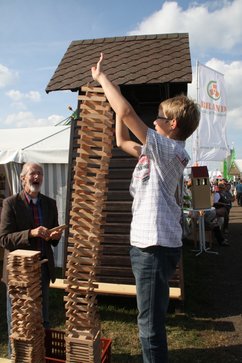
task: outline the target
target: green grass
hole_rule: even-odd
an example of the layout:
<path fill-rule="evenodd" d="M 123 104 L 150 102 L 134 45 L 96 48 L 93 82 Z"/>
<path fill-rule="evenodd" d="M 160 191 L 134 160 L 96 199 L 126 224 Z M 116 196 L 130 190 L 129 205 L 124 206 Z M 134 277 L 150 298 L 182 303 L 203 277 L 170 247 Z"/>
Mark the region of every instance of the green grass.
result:
<path fill-rule="evenodd" d="M 217 350 L 219 346 L 226 344 L 226 335 L 217 329 L 216 323 L 210 319 L 202 319 L 191 316 L 187 313 L 183 314 L 168 313 L 167 328 L 170 353 L 170 361 L 174 363 L 196 362 L 217 363 L 218 359 Z M 135 299 L 121 298 L 99 297 L 98 302 L 102 333 L 103 337 L 112 339 L 112 363 L 142 363 L 141 359 L 136 320 L 137 313 Z M 52 327 L 58 330 L 64 330 L 65 324 L 65 313 L 63 299 L 63 291 L 52 289 L 50 302 L 51 320 Z M 2 308 L 3 286 L 1 286 L 1 326 L 0 330 L 1 338 L 1 356 L 5 358 L 7 351 L 7 341 L 5 317 Z M 225 355 L 223 362 L 236 362 L 236 360 L 227 360 Z"/>

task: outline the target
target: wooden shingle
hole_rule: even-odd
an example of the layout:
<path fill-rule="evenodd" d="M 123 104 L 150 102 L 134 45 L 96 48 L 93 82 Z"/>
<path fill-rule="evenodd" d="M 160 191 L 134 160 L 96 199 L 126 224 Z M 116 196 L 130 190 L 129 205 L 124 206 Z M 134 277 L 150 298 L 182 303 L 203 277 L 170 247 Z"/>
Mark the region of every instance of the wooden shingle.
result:
<path fill-rule="evenodd" d="M 91 66 L 96 64 L 100 55 L 100 51 L 104 53 L 105 59 L 104 68 L 110 79 L 118 85 L 130 85 L 147 84 L 172 83 L 178 82 L 190 83 L 192 80 L 189 41 L 188 34 L 184 33 L 176 33 L 174 34 L 162 34 L 105 38 L 75 41 L 71 43 L 46 88 L 46 92 L 62 90 L 69 90 L 76 91 L 86 84 L 96 85 L 91 76 Z"/>

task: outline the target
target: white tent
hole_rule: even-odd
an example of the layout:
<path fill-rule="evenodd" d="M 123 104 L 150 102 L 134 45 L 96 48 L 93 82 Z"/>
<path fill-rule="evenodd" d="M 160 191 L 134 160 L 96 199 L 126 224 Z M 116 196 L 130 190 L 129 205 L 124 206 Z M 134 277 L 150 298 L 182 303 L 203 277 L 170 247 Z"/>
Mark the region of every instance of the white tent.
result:
<path fill-rule="evenodd" d="M 44 179 L 41 192 L 55 199 L 57 203 L 60 224 L 64 223 L 65 219 L 66 203 L 67 178 L 70 138 L 70 125 L 66 126 L 57 126 L 10 129 L 1 129 L 0 134 L 0 163 L 4 168 L 8 183 L 8 186 L 11 194 L 14 194 L 21 190 L 21 185 L 19 177 L 20 171 L 23 163 L 34 161 L 42 164 L 44 169 Z M 57 266 L 61 267 L 63 262 L 64 244 L 63 236 L 57 248 L 54 249 Z"/>
<path fill-rule="evenodd" d="M 59 163 L 68 164 L 70 131 L 70 126 L 51 126 L 47 127 L 36 127 L 30 128 L 8 129 L 1 129 L 0 134 L 0 164 L 6 164 L 10 162 L 22 163 L 34 160 L 35 161 L 41 163 Z"/>

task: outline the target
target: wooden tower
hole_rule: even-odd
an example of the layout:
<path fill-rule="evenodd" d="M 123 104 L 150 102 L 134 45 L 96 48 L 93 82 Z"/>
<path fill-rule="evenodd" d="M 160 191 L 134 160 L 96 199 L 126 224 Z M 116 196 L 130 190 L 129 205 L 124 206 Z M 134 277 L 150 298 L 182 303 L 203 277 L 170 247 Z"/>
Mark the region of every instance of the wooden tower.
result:
<path fill-rule="evenodd" d="M 95 288 L 96 275 L 99 263 L 103 228 L 105 220 L 104 209 L 107 191 L 107 178 L 112 147 L 113 135 L 113 114 L 101 87 L 82 87 L 82 91 L 87 93 L 79 97 L 80 105 L 80 118 L 77 122 L 77 145 L 75 162 L 72 166 L 74 176 L 72 190 L 70 214 L 70 225 L 68 241 L 68 252 L 66 270 L 66 318 L 66 363 L 79 362 L 86 363 L 101 362 L 100 324 L 98 315 Z"/>
<path fill-rule="evenodd" d="M 10 338 L 12 350 L 12 362 L 17 363 L 45 363 L 44 335 L 44 330 L 42 322 L 42 316 L 41 283 L 40 279 L 41 273 L 40 251 L 22 250 L 19 249 L 9 253 L 7 266 L 8 276 L 8 287 L 12 306 L 11 333 Z"/>

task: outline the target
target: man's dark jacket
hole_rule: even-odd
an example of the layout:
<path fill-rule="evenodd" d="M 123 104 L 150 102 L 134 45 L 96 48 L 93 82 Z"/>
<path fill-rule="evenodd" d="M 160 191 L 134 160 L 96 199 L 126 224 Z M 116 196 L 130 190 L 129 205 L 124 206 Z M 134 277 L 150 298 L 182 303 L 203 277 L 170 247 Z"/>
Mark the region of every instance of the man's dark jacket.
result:
<path fill-rule="evenodd" d="M 34 228 L 34 221 L 31 207 L 29 205 L 26 199 L 23 191 L 13 196 L 11 196 L 3 200 L 3 206 L 1 214 L 0 235 L 0 246 L 9 251 L 20 249 L 36 250 L 35 238 L 28 238 L 29 230 Z M 42 225 L 49 229 L 58 226 L 58 215 L 56 201 L 40 193 L 39 195 L 42 211 Z M 51 281 L 55 282 L 55 273 L 53 252 L 51 246 L 56 246 L 59 241 L 57 240 L 44 241 L 46 248 L 46 257 L 48 260 L 48 264 Z M 3 271 L 3 279 L 6 283 L 6 271 Z M 6 263 L 6 254 L 5 252 L 5 265 Z"/>

